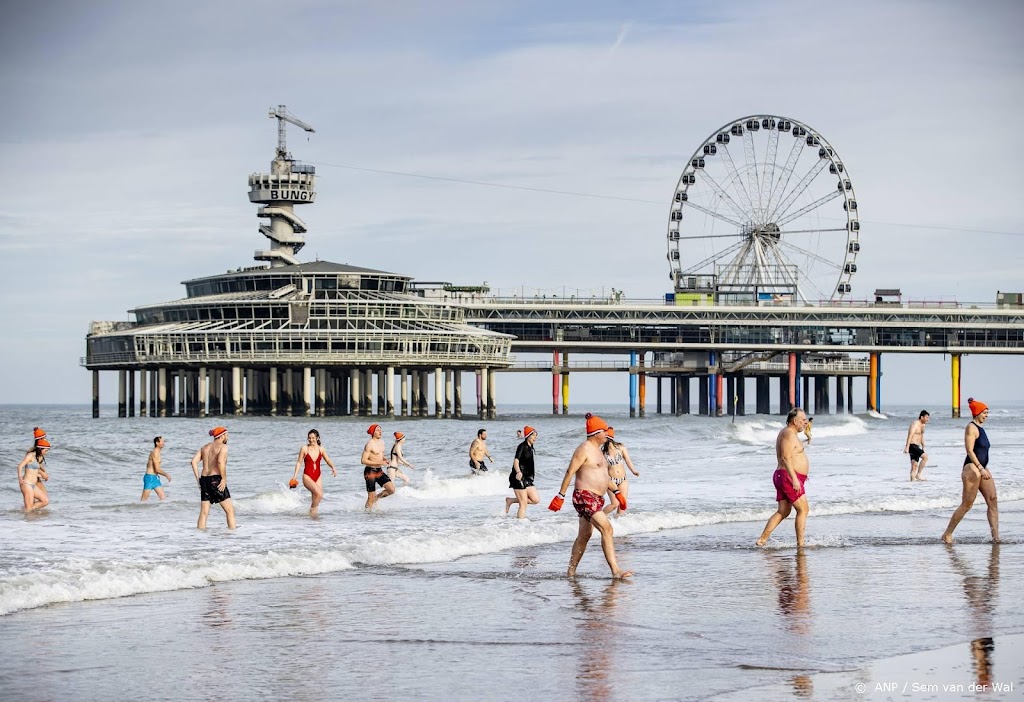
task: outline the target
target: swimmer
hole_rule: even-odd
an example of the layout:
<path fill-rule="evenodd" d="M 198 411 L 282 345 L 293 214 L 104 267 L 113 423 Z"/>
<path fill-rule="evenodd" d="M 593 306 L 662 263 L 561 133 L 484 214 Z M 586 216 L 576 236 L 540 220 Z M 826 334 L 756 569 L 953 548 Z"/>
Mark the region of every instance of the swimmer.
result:
<path fill-rule="evenodd" d="M 537 490 L 534 485 L 535 471 L 534 461 L 535 457 L 534 445 L 538 436 L 537 431 L 530 426 L 526 426 L 521 432 L 526 437 L 517 448 L 509 481 L 510 488 L 513 489 L 515 497 L 511 498 L 505 497 L 505 511 L 507 515 L 511 505 L 518 503 L 517 518 L 522 519 L 526 517 L 526 509 L 528 504 L 539 504 L 540 500 Z"/>
<path fill-rule="evenodd" d="M 408 485 L 410 481 L 408 477 L 401 469 L 401 465 L 414 469 L 416 468 L 404 458 L 403 451 L 405 435 L 401 432 L 394 432 L 395 443 L 393 445 L 390 452 L 388 473 L 389 477 L 393 480 L 400 478 L 404 481 L 403 485 Z"/>
<path fill-rule="evenodd" d="M 300 448 L 292 479 L 289 483 L 289 487 L 293 489 L 299 484 L 297 478 L 301 467 L 303 471 L 302 484 L 311 494 L 311 503 L 309 513 L 310 517 L 316 517 L 319 505 L 323 498 L 323 486 L 320 466 L 321 460 L 326 461 L 332 472 L 332 477 L 337 477 L 337 472 L 333 463 L 323 448 L 318 430 L 312 428 L 307 435 L 307 444 Z"/>
<path fill-rule="evenodd" d="M 228 430 L 224 427 L 217 427 L 208 431 L 213 440 L 200 448 L 191 460 L 191 466 L 201 493 L 201 509 L 197 525 L 198 529 L 205 530 L 211 505 L 220 504 L 225 513 L 228 529 L 236 529 L 235 515 L 230 493 L 227 486 Z M 201 474 L 198 467 L 201 462 L 203 466 Z"/>
<path fill-rule="evenodd" d="M 140 501 L 148 501 L 151 491 L 155 491 L 160 500 L 164 500 L 165 496 L 159 476 L 163 476 L 167 478 L 168 483 L 171 482 L 171 476 L 162 470 L 161 465 L 161 450 L 165 445 L 165 441 L 162 436 L 158 436 L 153 439 L 154 447 L 148 456 L 146 471 L 144 475 L 144 483 Z"/>
<path fill-rule="evenodd" d="M 628 502 L 629 484 L 626 467 L 638 478 L 640 474 L 633 465 L 627 449 L 624 445 L 616 440 L 614 428 L 609 427 L 606 433 L 607 440 L 602 449 L 609 467 L 609 503 L 604 509 L 604 513 L 618 517 L 625 509 L 622 505 Z M 620 499 L 617 495 L 621 495 Z"/>
<path fill-rule="evenodd" d="M 995 481 L 988 467 L 990 443 L 983 426 L 989 415 L 988 405 L 969 397 L 968 403 L 973 418 L 965 430 L 965 444 L 966 454 L 961 476 L 963 487 L 961 503 L 954 512 L 944 533 L 941 538 L 947 544 L 953 544 L 953 532 L 971 507 L 980 491 L 987 507 L 987 519 L 989 524 L 993 543 L 999 543 L 998 507 Z"/>
<path fill-rule="evenodd" d="M 910 481 L 921 481 L 926 480 L 921 475 L 928 459 L 925 449 L 924 434 L 926 425 L 930 419 L 930 413 L 922 409 L 917 420 L 913 421 L 910 426 L 905 444 L 904 453 L 910 455 Z"/>
<path fill-rule="evenodd" d="M 483 459 L 485 457 L 494 464 L 494 459 L 489 453 L 486 442 L 487 436 L 487 430 L 482 428 L 477 431 L 477 437 L 471 444 L 469 451 L 469 466 L 474 473 L 486 472 L 488 469 Z"/>
<path fill-rule="evenodd" d="M 45 457 L 51 447 L 46 438 L 46 432 L 36 426 L 34 430 L 34 446 L 27 451 L 24 457 L 17 467 L 18 484 L 23 497 L 24 507 L 24 512 L 30 512 L 46 507 L 49 503 L 48 494 L 43 484 L 48 478 L 45 466 Z"/>
<path fill-rule="evenodd" d="M 797 548 L 802 549 L 804 545 L 804 532 L 809 509 L 804 487 L 809 468 L 808 459 L 799 437 L 807 422 L 807 416 L 801 408 L 797 407 L 790 410 L 787 416 L 787 424 L 778 434 L 776 442 L 777 467 L 773 475 L 773 483 L 776 489 L 777 510 L 769 519 L 756 545 L 763 547 L 774 530 L 795 508 L 796 512 L 795 525 Z"/>
<path fill-rule="evenodd" d="M 365 509 L 372 509 L 377 501 L 395 493 L 395 486 L 385 471 L 389 465 L 389 461 L 384 458 L 384 443 L 382 439 L 382 427 L 377 424 L 372 424 L 366 431 L 371 437 L 364 446 L 360 461 L 364 468 L 363 474 L 367 495 Z M 382 488 L 379 492 L 375 492 L 378 485 Z"/>

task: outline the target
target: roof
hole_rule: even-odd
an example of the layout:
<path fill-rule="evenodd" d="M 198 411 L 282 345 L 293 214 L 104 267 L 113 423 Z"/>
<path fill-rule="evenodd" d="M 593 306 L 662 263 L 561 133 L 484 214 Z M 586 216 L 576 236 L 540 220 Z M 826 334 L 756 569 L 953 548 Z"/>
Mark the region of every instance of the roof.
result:
<path fill-rule="evenodd" d="M 257 266 L 238 269 L 221 274 L 201 277 L 184 281 L 186 284 L 206 280 L 240 276 L 280 275 L 310 273 L 343 273 L 372 274 L 397 277 L 412 280 L 411 276 L 326 261 L 314 261 L 298 264 L 273 267 L 267 267 Z"/>

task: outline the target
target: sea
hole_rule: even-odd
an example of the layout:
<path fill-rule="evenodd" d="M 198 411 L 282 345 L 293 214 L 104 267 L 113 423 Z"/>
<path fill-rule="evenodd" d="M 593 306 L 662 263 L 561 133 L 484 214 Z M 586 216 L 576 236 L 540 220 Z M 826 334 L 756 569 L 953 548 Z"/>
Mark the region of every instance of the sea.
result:
<path fill-rule="evenodd" d="M 920 407 L 888 407 L 884 415 L 816 415 L 809 457 L 807 548 L 797 553 L 792 516 L 778 528 L 764 549 L 753 544 L 774 509 L 774 441 L 785 419 L 774 415 L 716 418 L 655 414 L 631 419 L 623 406 L 594 406 L 561 417 L 540 406 L 507 406 L 494 420 L 252 417 L 118 419 L 107 406 L 98 420 L 83 406 L 0 406 L 0 459 L 9 472 L 0 487 L 0 698 L 29 700 L 192 699 L 395 700 L 1020 699 L 1024 686 L 1024 406 L 992 407 L 987 425 L 1003 543 L 992 544 L 981 497 L 946 546 L 938 540 L 960 497 L 965 419 L 948 418 L 948 408 L 934 408 L 926 432 L 926 482 L 911 482 L 903 443 Z M 578 521 L 570 505 L 557 514 L 548 510 L 575 447 L 583 441 L 585 411 L 597 412 L 615 427 L 641 475 L 630 479 L 629 510 L 613 521 L 618 564 L 636 573 L 629 581 L 612 581 L 596 533 L 573 580 L 565 572 Z M 228 476 L 239 528 L 229 532 L 221 508 L 213 506 L 206 531 L 196 530 L 200 496 L 188 462 L 217 423 L 230 428 Z M 403 434 L 411 481 L 368 513 L 359 457 L 372 421 Z M 540 500 L 521 521 L 503 510 L 518 428 L 537 428 L 536 465 Z M 33 426 L 44 426 L 53 447 L 48 457 L 50 507 L 24 515 L 14 469 L 31 444 Z M 338 477 L 323 463 L 325 498 L 317 518 L 309 517 L 309 493 L 287 487 L 308 429 L 318 429 Z M 165 500 L 140 501 L 146 459 L 155 435 L 164 436 Z M 467 449 L 481 427 L 495 461 L 485 475 L 470 474 Z"/>

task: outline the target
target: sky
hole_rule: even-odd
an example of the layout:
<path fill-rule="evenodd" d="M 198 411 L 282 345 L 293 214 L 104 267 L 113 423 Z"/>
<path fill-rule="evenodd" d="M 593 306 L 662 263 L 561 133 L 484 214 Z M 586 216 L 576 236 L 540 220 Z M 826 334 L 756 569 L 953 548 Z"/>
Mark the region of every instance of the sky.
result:
<path fill-rule="evenodd" d="M 788 116 L 816 128 L 839 151 L 857 191 L 862 226 L 855 293 L 898 286 L 906 299 L 992 304 L 998 291 L 1024 291 L 1024 169 L 1024 53 L 1018 34 L 1024 15 L 1020 2 L 889 1 L 849 3 L 781 2 L 405 2 L 61 2 L 44 0 L 7 5 L 0 31 L 0 85 L 5 103 L 0 145 L 0 260 L 5 303 L 0 306 L 0 403 L 81 403 L 90 400 L 91 375 L 79 366 L 90 320 L 129 320 L 128 309 L 184 296 L 181 281 L 247 265 L 265 242 L 246 192 L 248 174 L 267 170 L 277 140 L 266 108 L 280 104 L 318 130 L 312 135 L 290 128 L 288 146 L 297 159 L 318 165 L 318 202 L 299 211 L 310 227 L 300 258 L 328 260 L 462 284 L 488 283 L 497 292 L 623 289 L 627 298 L 656 299 L 671 289 L 665 252 L 666 218 L 677 180 L 692 152 L 720 126 L 747 114 Z M 883 396 L 896 403 L 949 403 L 949 358 L 887 354 Z M 972 356 L 965 358 L 963 392 L 1003 402 L 1024 398 L 1024 357 Z M 624 379 L 594 375 L 574 382 L 573 397 L 583 402 L 625 401 Z M 550 379 L 520 376 L 499 391 L 499 402 L 547 402 Z M 104 373 L 103 401 L 113 399 L 117 382 Z"/>

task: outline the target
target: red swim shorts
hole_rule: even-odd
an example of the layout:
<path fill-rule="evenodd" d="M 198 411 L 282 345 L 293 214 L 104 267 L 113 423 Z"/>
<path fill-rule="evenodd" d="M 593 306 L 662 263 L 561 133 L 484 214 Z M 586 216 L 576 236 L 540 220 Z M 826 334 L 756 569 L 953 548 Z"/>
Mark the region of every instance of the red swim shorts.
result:
<path fill-rule="evenodd" d="M 589 521 L 594 514 L 601 511 L 605 503 L 604 497 L 587 490 L 575 489 L 572 495 L 572 503 L 578 514 L 582 517 Z"/>
<path fill-rule="evenodd" d="M 788 472 L 781 468 L 776 470 L 773 476 L 773 483 L 776 489 L 776 501 L 786 501 L 793 503 L 805 494 L 804 484 L 807 479 L 807 475 L 798 473 L 797 476 L 800 483 L 800 490 L 795 492 Z"/>

